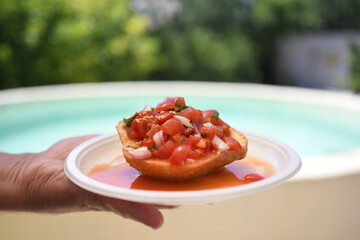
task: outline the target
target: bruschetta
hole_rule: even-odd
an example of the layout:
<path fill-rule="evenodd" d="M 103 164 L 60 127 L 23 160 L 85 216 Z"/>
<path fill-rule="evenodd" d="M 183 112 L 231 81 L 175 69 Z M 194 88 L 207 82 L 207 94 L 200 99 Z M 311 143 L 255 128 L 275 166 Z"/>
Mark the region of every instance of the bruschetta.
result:
<path fill-rule="evenodd" d="M 147 105 L 143 110 L 136 113 L 129 118 L 125 118 L 117 124 L 116 128 L 120 139 L 122 143 L 122 149 L 124 157 L 130 166 L 136 169 L 144 175 L 156 178 L 174 181 L 184 181 L 202 176 L 208 173 L 225 166 L 233 161 L 242 159 L 246 156 L 247 150 L 247 139 L 243 134 L 231 127 L 219 117 L 219 112 L 215 110 L 209 110 L 203 111 L 186 105 L 184 97 L 166 97 L 164 101 L 160 103 L 154 108 Z"/>

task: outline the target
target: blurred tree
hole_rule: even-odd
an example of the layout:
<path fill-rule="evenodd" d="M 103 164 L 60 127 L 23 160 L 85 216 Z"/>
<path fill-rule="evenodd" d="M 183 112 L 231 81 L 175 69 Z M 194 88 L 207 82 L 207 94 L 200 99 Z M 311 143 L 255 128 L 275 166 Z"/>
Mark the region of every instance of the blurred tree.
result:
<path fill-rule="evenodd" d="M 249 25 L 247 25 L 247 33 L 255 44 L 260 52 L 258 61 L 262 74 L 262 81 L 265 83 L 269 83 L 274 84 L 278 83 L 274 73 L 274 60 L 276 57 L 276 49 L 275 45 L 279 37 L 301 33 L 307 31 L 315 30 L 319 29 L 322 24 L 322 20 L 318 12 L 319 6 L 317 1 L 311 0 L 255 0 L 250 10 Z"/>
<path fill-rule="evenodd" d="M 255 81 L 259 79 L 259 71 L 257 67 L 257 52 L 256 47 L 250 40 L 241 27 L 242 19 L 246 20 L 247 13 L 245 4 L 241 1 L 236 0 L 232 1 L 228 0 L 219 1 L 213 0 L 209 1 L 201 0 L 194 1 L 188 0 L 184 0 L 182 12 L 166 25 L 154 31 L 153 35 L 157 37 L 161 42 L 162 52 L 165 59 L 164 67 L 151 76 L 155 79 L 201 80 L 212 81 L 232 81 L 251 80 Z"/>
<path fill-rule="evenodd" d="M 275 44 L 279 37 L 311 31 L 328 30 L 359 29 L 360 25 L 360 1 L 326 0 L 178 0 L 106 0 L 98 2 L 87 0 L 54 0 L 50 2 L 43 0 L 2 0 L 0 11 L 0 88 L 75 82 L 115 81 L 145 79 L 150 80 L 194 80 L 217 81 L 243 81 L 273 83 L 278 83 L 274 77 L 272 65 L 276 57 Z M 137 2 L 138 8 L 136 13 L 132 8 Z M 146 11 L 146 5 L 151 7 Z"/>
<path fill-rule="evenodd" d="M 360 93 L 360 48 L 358 45 L 353 42 L 349 44 L 350 60 L 349 58 L 350 66 L 350 70 L 349 83 L 352 88 L 353 88 L 355 92 Z"/>
<path fill-rule="evenodd" d="M 55 0 L 51 1 L 39 0 L 2 0 L 0 12 L 0 88 L 48 84 L 77 82 L 116 81 L 144 78 L 161 64 L 158 57 L 159 51 L 159 44 L 157 40 L 147 34 L 148 19 L 144 16 L 134 14 L 128 4 L 128 0 L 109 0 L 99 1 L 81 0 L 77 1 L 67 0 Z"/>
<path fill-rule="evenodd" d="M 261 52 L 259 61 L 263 75 L 263 82 L 272 83 L 280 83 L 274 78 L 275 74 L 273 73 L 274 67 L 271 65 L 276 57 L 275 44 L 278 38 L 285 36 L 300 34 L 307 32 L 325 31 L 360 30 L 360 16 L 359 12 L 360 6 L 360 1 L 356 0 L 342 1 L 344 0 L 256 0 L 251 8 L 250 23 L 247 33 Z"/>
<path fill-rule="evenodd" d="M 360 30 L 360 16 L 359 12 L 360 8 L 360 1 L 356 0 L 317 0 L 320 7 L 318 10 L 321 19 L 323 20 L 322 29 L 331 30 Z"/>
<path fill-rule="evenodd" d="M 318 10 L 318 2 L 311 0 L 227 0 L 220 1 L 214 0 L 201 0 L 195 1 L 183 0 L 183 11 L 166 26 L 161 28 L 154 32 L 161 42 L 162 51 L 166 58 L 168 64 L 155 74 L 152 78 L 166 79 L 170 76 L 175 79 L 194 79 L 226 81 L 243 81 L 274 83 L 277 82 L 272 77 L 272 64 L 275 58 L 274 45 L 278 37 L 284 35 L 312 29 L 318 29 L 322 23 Z"/>

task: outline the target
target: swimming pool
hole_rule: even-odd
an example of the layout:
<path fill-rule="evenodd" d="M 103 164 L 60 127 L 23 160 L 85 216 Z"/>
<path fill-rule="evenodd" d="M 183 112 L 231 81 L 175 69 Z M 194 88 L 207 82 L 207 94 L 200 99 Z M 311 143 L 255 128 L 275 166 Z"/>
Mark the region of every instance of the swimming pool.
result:
<path fill-rule="evenodd" d="M 314 163 L 335 162 L 331 173 L 339 172 L 337 165 L 345 166 L 353 172 L 359 170 L 360 128 L 360 97 L 353 94 L 295 88 L 247 84 L 189 82 L 126 82 L 122 83 L 80 84 L 18 89 L 4 91 L 0 92 L 0 151 L 15 153 L 43 151 L 57 141 L 67 137 L 86 134 L 99 134 L 113 132 L 118 121 L 130 116 L 136 111 L 143 108 L 146 104 L 155 105 L 166 96 L 185 96 L 188 104 L 201 109 L 216 109 L 220 111 L 220 116 L 231 125 L 238 129 L 272 137 L 285 142 L 297 150 L 303 159 L 304 167 L 308 166 L 310 172 L 314 171 Z M 343 159 L 344 163 L 340 164 L 338 159 Z M 327 172 L 323 168 L 322 173 Z"/>

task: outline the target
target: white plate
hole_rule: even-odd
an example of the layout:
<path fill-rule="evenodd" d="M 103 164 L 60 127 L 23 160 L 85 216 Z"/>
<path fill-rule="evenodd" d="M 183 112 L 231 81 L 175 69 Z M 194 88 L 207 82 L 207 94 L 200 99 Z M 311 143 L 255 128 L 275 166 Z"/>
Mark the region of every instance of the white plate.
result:
<path fill-rule="evenodd" d="M 263 180 L 248 184 L 232 187 L 210 190 L 188 191 L 161 191 L 139 190 L 129 189 L 106 184 L 95 180 L 86 175 L 94 165 L 111 161 L 116 154 L 119 155 L 120 148 L 120 142 L 116 133 L 112 133 L 93 138 L 81 144 L 72 151 L 65 162 L 65 173 L 74 183 L 86 190 L 105 196 L 132 201 L 161 205 L 172 206 L 206 204 L 213 203 L 235 198 L 254 193 L 279 185 L 294 176 L 301 169 L 301 160 L 298 154 L 289 146 L 281 142 L 267 137 L 256 135 L 252 133 L 245 133 L 249 143 L 248 152 L 267 161 L 273 165 L 276 171 L 274 175 Z M 115 149 L 116 152 L 108 152 L 102 155 L 103 149 Z M 119 148 L 114 148 L 117 144 Z"/>

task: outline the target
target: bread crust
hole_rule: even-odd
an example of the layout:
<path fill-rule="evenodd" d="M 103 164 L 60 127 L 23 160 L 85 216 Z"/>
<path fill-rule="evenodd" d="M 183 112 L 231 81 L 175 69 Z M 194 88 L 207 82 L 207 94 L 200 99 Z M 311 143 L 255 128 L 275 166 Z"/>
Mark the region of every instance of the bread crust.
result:
<path fill-rule="evenodd" d="M 238 141 L 242 147 L 242 149 L 237 151 L 233 150 L 211 152 L 199 159 L 184 162 L 181 166 L 174 166 L 169 163 L 169 161 L 162 159 L 150 158 L 143 160 L 135 159 L 131 156 L 126 148 L 128 146 L 139 146 L 139 142 L 128 138 L 125 125 L 123 121 L 120 121 L 116 127 L 120 139 L 122 143 L 122 148 L 124 156 L 129 165 L 136 169 L 144 175 L 160 179 L 175 181 L 184 181 L 199 177 L 225 166 L 236 160 L 243 159 L 246 155 L 248 142 L 245 136 L 237 130 L 230 128 L 230 136 Z"/>

